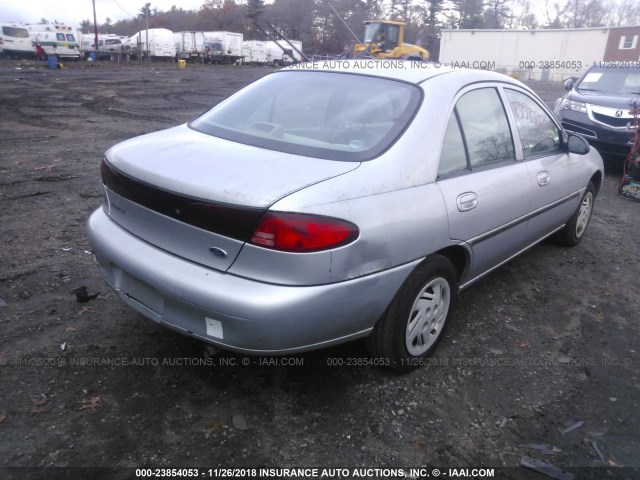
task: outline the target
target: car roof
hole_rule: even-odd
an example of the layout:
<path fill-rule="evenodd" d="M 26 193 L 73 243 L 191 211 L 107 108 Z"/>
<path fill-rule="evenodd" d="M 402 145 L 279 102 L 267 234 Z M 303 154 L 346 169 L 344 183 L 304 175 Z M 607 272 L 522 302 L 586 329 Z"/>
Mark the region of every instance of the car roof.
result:
<path fill-rule="evenodd" d="M 481 81 L 495 81 L 506 82 L 522 86 L 522 84 L 512 78 L 502 74 L 490 71 L 450 67 L 436 62 L 428 62 L 394 59 L 332 59 L 327 60 L 318 60 L 299 63 L 282 69 L 283 70 L 320 71 L 328 71 L 366 75 L 404 81 L 415 84 L 419 84 L 433 77 L 443 75 L 450 75 L 452 80 L 469 83 Z"/>

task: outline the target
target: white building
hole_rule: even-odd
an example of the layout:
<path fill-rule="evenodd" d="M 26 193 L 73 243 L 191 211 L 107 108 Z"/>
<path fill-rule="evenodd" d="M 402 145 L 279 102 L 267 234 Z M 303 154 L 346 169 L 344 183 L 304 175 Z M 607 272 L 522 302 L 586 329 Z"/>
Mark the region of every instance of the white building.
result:
<path fill-rule="evenodd" d="M 586 28 L 582 29 L 514 30 L 442 30 L 439 62 L 465 68 L 475 68 L 496 70 L 521 79 L 528 79 L 557 81 L 577 76 L 587 67 L 596 62 L 609 63 L 617 62 L 640 63 L 640 26 Z"/>

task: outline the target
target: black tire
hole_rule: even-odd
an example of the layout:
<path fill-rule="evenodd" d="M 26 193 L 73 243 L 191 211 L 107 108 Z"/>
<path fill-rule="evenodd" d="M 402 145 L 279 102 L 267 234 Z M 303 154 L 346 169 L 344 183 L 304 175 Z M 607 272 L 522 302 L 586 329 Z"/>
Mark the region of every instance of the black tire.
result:
<path fill-rule="evenodd" d="M 575 246 L 579 244 L 588 226 L 592 213 L 596 195 L 596 189 L 592 182 L 589 182 L 578 207 L 564 227 L 553 236 L 553 240 L 560 245 L 570 247 Z"/>
<path fill-rule="evenodd" d="M 425 364 L 425 358 L 429 357 L 441 340 L 451 317 L 457 296 L 458 284 L 455 268 L 449 260 L 438 254 L 429 257 L 414 270 L 404 283 L 382 317 L 376 324 L 368 339 L 368 348 L 373 358 L 382 358 L 388 361 L 388 367 L 397 372 L 407 372 Z M 417 328 L 423 327 L 421 332 L 408 330 L 413 322 Z M 428 316 L 427 322 L 419 321 L 424 316 Z M 424 304 L 419 307 L 419 301 Z"/>

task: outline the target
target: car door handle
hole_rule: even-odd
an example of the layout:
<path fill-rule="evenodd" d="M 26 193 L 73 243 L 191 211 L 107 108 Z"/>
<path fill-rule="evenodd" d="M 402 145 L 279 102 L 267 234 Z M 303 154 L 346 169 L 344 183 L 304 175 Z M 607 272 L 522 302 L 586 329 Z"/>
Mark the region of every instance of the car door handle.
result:
<path fill-rule="evenodd" d="M 540 187 L 541 186 L 545 186 L 549 184 L 550 180 L 550 176 L 548 172 L 547 171 L 543 171 L 537 174 L 537 181 Z"/>
<path fill-rule="evenodd" d="M 462 212 L 469 211 L 475 208 L 478 202 L 478 198 L 476 194 L 472 192 L 468 192 L 462 194 L 458 196 L 456 201 L 458 210 Z"/>

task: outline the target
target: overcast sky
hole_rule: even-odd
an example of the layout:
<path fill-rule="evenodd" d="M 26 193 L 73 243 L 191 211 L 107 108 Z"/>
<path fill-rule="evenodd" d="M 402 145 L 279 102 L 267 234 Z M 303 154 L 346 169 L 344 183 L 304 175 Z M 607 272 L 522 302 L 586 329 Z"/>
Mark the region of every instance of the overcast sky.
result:
<path fill-rule="evenodd" d="M 51 21 L 55 20 L 73 26 L 78 27 L 81 21 L 85 19 L 93 20 L 93 5 L 92 0 L 0 0 L 0 21 L 22 23 L 38 23 L 42 17 Z M 168 10 L 173 5 L 189 10 L 198 9 L 203 4 L 204 0 L 95 0 L 98 25 L 102 24 L 108 16 L 113 21 L 130 18 L 136 15 L 147 1 L 151 4 L 151 8 L 157 8 L 161 10 Z"/>

